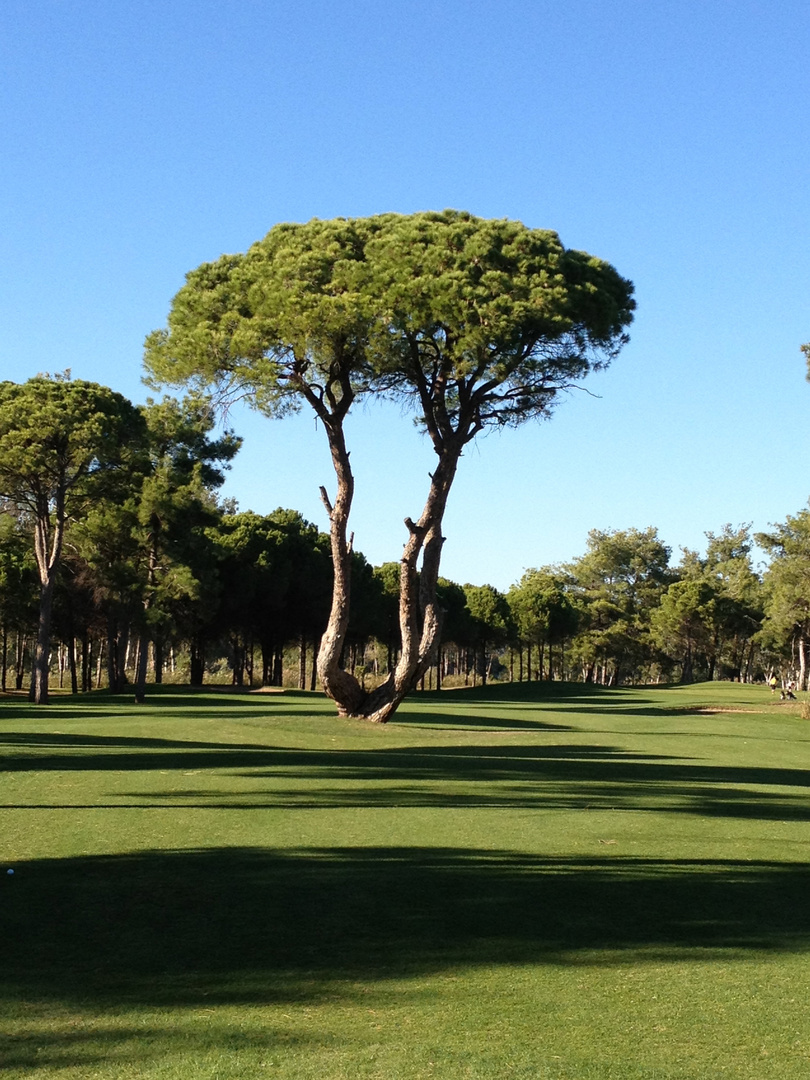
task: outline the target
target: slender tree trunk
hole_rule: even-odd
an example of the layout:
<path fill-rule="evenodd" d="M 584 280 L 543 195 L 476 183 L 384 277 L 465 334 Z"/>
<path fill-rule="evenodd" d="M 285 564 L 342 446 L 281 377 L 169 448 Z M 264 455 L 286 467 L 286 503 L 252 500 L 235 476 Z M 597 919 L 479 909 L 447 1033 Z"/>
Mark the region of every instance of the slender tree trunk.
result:
<path fill-rule="evenodd" d="M 146 685 L 150 636 L 149 614 L 154 604 L 155 599 L 159 553 L 159 539 L 161 528 L 159 522 L 153 518 L 150 523 L 150 541 L 146 587 L 143 602 L 143 623 L 138 642 L 138 658 L 135 679 L 135 700 L 138 704 L 145 702 Z"/>
<path fill-rule="evenodd" d="M 744 680 L 747 683 L 751 683 L 753 678 L 753 668 L 756 645 L 752 640 L 748 646 Z"/>
<path fill-rule="evenodd" d="M 26 658 L 27 636 L 18 630 L 16 637 L 15 660 L 15 688 L 18 692 L 22 689 L 26 667 Z"/>
<path fill-rule="evenodd" d="M 127 674 L 127 659 L 129 655 L 130 647 L 130 626 L 125 622 L 119 633 L 115 658 L 116 672 L 116 686 L 121 691 L 128 681 Z"/>
<path fill-rule="evenodd" d="M 245 643 L 245 667 L 249 689 L 253 690 L 254 666 L 254 654 L 255 642 L 251 636 Z"/>
<path fill-rule="evenodd" d="M 299 640 L 299 661 L 298 684 L 298 689 L 304 690 L 306 686 L 307 644 L 305 634 L 301 633 Z"/>
<path fill-rule="evenodd" d="M 48 689 L 48 681 L 50 662 L 50 638 L 55 580 L 52 573 L 41 586 L 38 626 L 33 666 L 30 699 L 37 704 L 47 704 L 49 700 Z"/>
<path fill-rule="evenodd" d="M 333 567 L 333 586 L 332 603 L 328 623 L 322 636 L 317 659 L 317 669 L 325 693 L 337 703 L 338 716 L 358 715 L 366 695 L 357 680 L 342 668 L 341 663 L 349 622 L 352 549 L 353 538 L 348 533 L 348 523 L 354 491 L 354 481 L 340 419 L 330 418 L 324 421 L 337 482 L 337 491 L 334 504 L 330 502 L 325 488 L 321 487 L 321 496 L 330 519 L 330 538 Z"/>
<path fill-rule="evenodd" d="M 418 523 L 405 519 L 409 534 L 401 562 L 400 579 L 400 630 L 402 646 L 400 657 L 393 675 L 368 695 L 361 715 L 377 722 L 387 722 L 411 688 L 434 662 L 440 639 L 443 613 L 438 604 L 436 593 L 443 543 L 441 528 L 448 498 L 463 446 L 460 439 L 443 453 L 432 476 L 427 500 Z M 422 557 L 421 571 L 416 570 L 420 552 Z"/>
<path fill-rule="evenodd" d="M 163 671 L 165 662 L 164 655 L 164 642 L 161 634 L 157 634 L 153 643 L 154 669 L 154 677 L 156 686 L 162 684 L 163 680 Z"/>
<path fill-rule="evenodd" d="M 139 640 L 136 670 L 135 677 L 135 703 L 142 704 L 145 700 L 145 695 L 148 661 L 148 652 L 149 640 L 148 633 L 145 629 L 141 634 Z"/>
<path fill-rule="evenodd" d="M 682 663 L 681 683 L 687 684 L 693 682 L 693 664 L 691 643 L 686 649 Z"/>
<path fill-rule="evenodd" d="M 801 690 L 805 690 L 807 685 L 806 641 L 803 635 L 800 635 L 798 641 L 798 658 L 799 664 L 798 687 Z"/>
<path fill-rule="evenodd" d="M 98 655 L 96 663 L 95 685 L 96 689 L 101 688 L 102 682 L 102 673 L 104 666 L 105 657 L 104 650 L 104 639 L 102 638 L 99 644 Z"/>
<path fill-rule="evenodd" d="M 86 673 L 87 657 L 87 642 L 88 632 L 86 626 L 78 636 L 78 647 L 77 666 L 79 685 L 83 694 L 87 689 Z"/>
<path fill-rule="evenodd" d="M 231 640 L 232 662 L 232 685 L 239 687 L 243 686 L 244 678 L 244 660 L 243 651 L 238 634 L 234 634 Z"/>
<path fill-rule="evenodd" d="M 110 613 L 107 620 L 107 654 L 106 661 L 108 680 L 108 687 L 110 691 L 114 693 L 118 692 L 116 655 L 117 651 L 117 630 L 113 616 Z"/>
<path fill-rule="evenodd" d="M 319 651 L 320 645 L 320 639 L 316 637 L 313 640 L 313 661 L 310 673 L 310 690 L 314 692 L 317 687 L 317 665 L 315 661 Z"/>
<path fill-rule="evenodd" d="M 5 693 L 7 689 L 7 671 L 8 639 L 8 632 L 7 625 L 4 621 L 2 632 L 2 677 L 1 684 L 2 692 Z"/>
<path fill-rule="evenodd" d="M 205 649 L 204 641 L 199 635 L 195 635 L 190 642 L 190 684 L 193 686 L 202 686 L 204 681 Z"/>
<path fill-rule="evenodd" d="M 71 682 L 71 694 L 78 694 L 78 682 L 76 656 L 75 641 L 72 631 L 68 637 L 67 648 L 69 669 Z"/>

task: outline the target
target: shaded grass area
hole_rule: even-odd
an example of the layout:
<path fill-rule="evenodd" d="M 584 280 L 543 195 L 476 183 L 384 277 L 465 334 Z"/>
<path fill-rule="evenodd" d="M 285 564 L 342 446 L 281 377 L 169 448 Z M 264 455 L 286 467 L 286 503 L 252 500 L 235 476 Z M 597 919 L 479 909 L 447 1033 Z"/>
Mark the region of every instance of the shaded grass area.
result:
<path fill-rule="evenodd" d="M 33 861 L 5 891 L 4 998 L 14 1022 L 4 1052 L 6 1066 L 22 1072 L 75 1068 L 77 1076 L 93 1075 L 94 1062 L 114 1075 L 160 1075 L 170 1061 L 178 1076 L 242 1076 L 269 1063 L 284 1076 L 487 1075 L 586 1077 L 706 1076 L 720 1037 L 725 1075 L 757 1076 L 763 1049 L 784 1059 L 778 1076 L 807 1075 L 784 1068 L 786 1050 L 806 1068 L 807 1030 L 795 1000 L 807 983 L 777 964 L 779 954 L 794 957 L 808 946 L 808 868 L 773 863 L 517 857 L 514 853 L 426 849 L 332 849 L 283 852 L 227 849 Z M 739 1030 L 731 1011 L 742 1006 L 754 1024 Z M 632 1044 L 638 1033 L 653 1041 L 653 1054 Z M 781 1045 L 787 1012 L 794 1045 Z M 773 993 L 781 978 L 789 993 Z"/>
<path fill-rule="evenodd" d="M 38 860 L 27 864 L 4 891 L 4 984 L 39 999 L 117 1001 L 123 998 L 143 1004 L 186 1004 L 205 998 L 214 1003 L 289 1001 L 330 993 L 332 985 L 348 979 L 364 983 L 495 963 L 578 964 L 582 953 L 600 952 L 600 963 L 680 959 L 698 949 L 739 954 L 747 950 L 804 950 L 810 942 L 810 867 L 783 863 L 633 858 L 544 858 L 505 852 L 399 847 L 281 851 L 232 848 Z"/>
<path fill-rule="evenodd" d="M 610 691 L 535 685 L 417 696 L 387 729 L 333 719 L 328 705 L 309 695 L 194 694 L 174 687 L 140 709 L 99 694 L 37 710 L 16 699 L 0 702 L 0 846 L 15 875 L 0 874 L 2 1061 L 10 1077 L 276 1077 L 293 1080 L 369 1077 L 548 1077 L 554 1080 L 694 1080 L 717 1076 L 803 1080 L 810 1075 L 810 904 L 807 825 L 810 729 L 760 688 L 721 686 Z M 747 711 L 706 715 L 715 707 Z"/>

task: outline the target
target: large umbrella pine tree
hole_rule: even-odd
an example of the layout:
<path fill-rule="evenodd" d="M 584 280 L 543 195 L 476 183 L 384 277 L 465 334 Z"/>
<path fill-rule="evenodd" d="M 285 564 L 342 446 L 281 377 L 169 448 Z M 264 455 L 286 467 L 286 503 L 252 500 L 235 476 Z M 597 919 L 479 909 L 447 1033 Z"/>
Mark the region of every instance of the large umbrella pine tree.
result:
<path fill-rule="evenodd" d="M 335 498 L 320 489 L 330 520 L 334 581 L 331 614 L 317 659 L 324 691 L 336 701 L 339 713 L 385 722 L 434 660 L 442 617 L 436 594 L 442 546 L 442 520 L 463 448 L 482 431 L 548 417 L 562 394 L 614 358 L 624 343 L 634 306 L 632 285 L 605 261 L 564 248 L 555 232 L 530 229 L 516 221 L 480 219 L 463 212 L 448 211 L 279 225 L 243 255 L 224 256 L 191 272 L 172 304 L 167 327 L 147 338 L 145 364 L 155 384 L 190 385 L 226 396 L 244 396 L 270 416 L 307 404 L 326 432 L 336 478 Z M 411 405 L 435 451 L 436 462 L 421 515 L 405 518 L 407 534 L 400 566 L 399 613 L 401 648 L 397 665 L 383 684 L 367 692 L 339 663 L 348 628 L 351 555 L 349 520 L 354 484 L 343 422 L 355 401 L 368 393 L 397 398 Z"/>
<path fill-rule="evenodd" d="M 68 522 L 82 516 L 102 494 L 112 475 L 121 470 L 142 446 L 145 425 L 139 411 L 123 396 L 98 384 L 61 377 L 38 376 L 22 384 L 0 382 L 0 496 L 31 520 L 40 586 L 38 628 L 31 686 L 31 699 L 38 704 L 47 704 L 53 594 Z"/>

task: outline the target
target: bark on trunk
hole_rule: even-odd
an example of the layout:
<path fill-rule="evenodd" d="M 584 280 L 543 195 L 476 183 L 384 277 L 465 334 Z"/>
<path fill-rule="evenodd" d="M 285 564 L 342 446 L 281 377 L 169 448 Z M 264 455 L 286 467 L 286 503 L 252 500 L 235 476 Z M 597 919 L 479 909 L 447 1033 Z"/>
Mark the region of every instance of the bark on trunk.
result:
<path fill-rule="evenodd" d="M 354 480 L 341 425 L 335 421 L 325 422 L 337 483 L 337 493 L 333 505 L 329 499 L 325 488 L 321 487 L 321 496 L 330 519 L 330 539 L 333 568 L 333 585 L 332 604 L 327 626 L 322 636 L 317 661 L 317 670 L 325 693 L 335 701 L 339 716 L 360 715 L 365 693 L 356 679 L 342 668 L 340 663 L 349 623 L 351 584 L 351 562 L 353 537 L 348 535 L 348 523 L 354 491 Z"/>
<path fill-rule="evenodd" d="M 327 427 L 338 486 L 335 504 L 331 504 L 324 489 L 320 492 L 329 514 L 334 576 L 332 609 L 318 655 L 318 672 L 325 692 L 336 701 L 339 715 L 362 717 L 382 724 L 389 719 L 409 691 L 415 687 L 436 658 L 441 629 L 442 616 L 436 595 L 443 541 L 441 527 L 447 500 L 463 445 L 460 441 L 439 457 L 422 514 L 415 524 L 409 517 L 405 522 L 409 535 L 400 564 L 400 586 L 399 611 L 401 650 L 396 666 L 376 689 L 366 692 L 356 678 L 339 666 L 348 627 L 350 594 L 351 539 L 348 535 L 348 519 L 353 493 L 353 478 L 341 430 Z M 421 573 L 417 566 L 421 554 Z"/>
<path fill-rule="evenodd" d="M 48 689 L 48 679 L 50 663 L 50 640 L 55 579 L 52 573 L 45 582 L 41 584 L 38 626 L 34 657 L 30 698 L 35 704 L 47 704 L 49 700 Z"/>

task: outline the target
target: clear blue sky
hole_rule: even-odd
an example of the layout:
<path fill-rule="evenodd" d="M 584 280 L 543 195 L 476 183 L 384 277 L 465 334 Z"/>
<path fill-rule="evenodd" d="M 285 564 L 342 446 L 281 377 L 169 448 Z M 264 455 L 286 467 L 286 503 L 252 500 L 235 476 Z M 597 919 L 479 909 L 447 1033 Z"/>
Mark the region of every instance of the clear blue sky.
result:
<path fill-rule="evenodd" d="M 225 252 L 242 251 L 279 221 L 452 207 L 559 231 L 564 243 L 607 259 L 636 283 L 639 306 L 631 343 L 610 369 L 562 405 L 552 422 L 481 440 L 465 457 L 447 518 L 444 572 L 454 580 L 508 587 L 527 567 L 567 560 L 584 552 L 588 530 L 656 526 L 677 560 L 679 546 L 704 547 L 704 531 L 749 521 L 759 530 L 806 506 L 810 390 L 799 345 L 810 338 L 810 76 L 810 10 L 806 3 L 733 0 L 536 0 L 328 3 L 323 0 L 218 0 L 4 0 L 0 12 L 0 249 L 0 377 L 21 381 L 43 370 L 104 382 L 140 402 L 142 339 L 161 324 L 186 271 Z M 406 417 L 374 408 L 352 420 L 353 460 L 357 471 L 356 544 L 374 564 L 398 557 L 405 537 L 402 518 L 419 514 L 432 457 Z M 231 419 L 246 441 L 223 492 L 258 513 L 289 505 L 326 528 L 317 486 L 333 487 L 328 457 L 310 416 L 273 423 L 238 411 Z"/>

